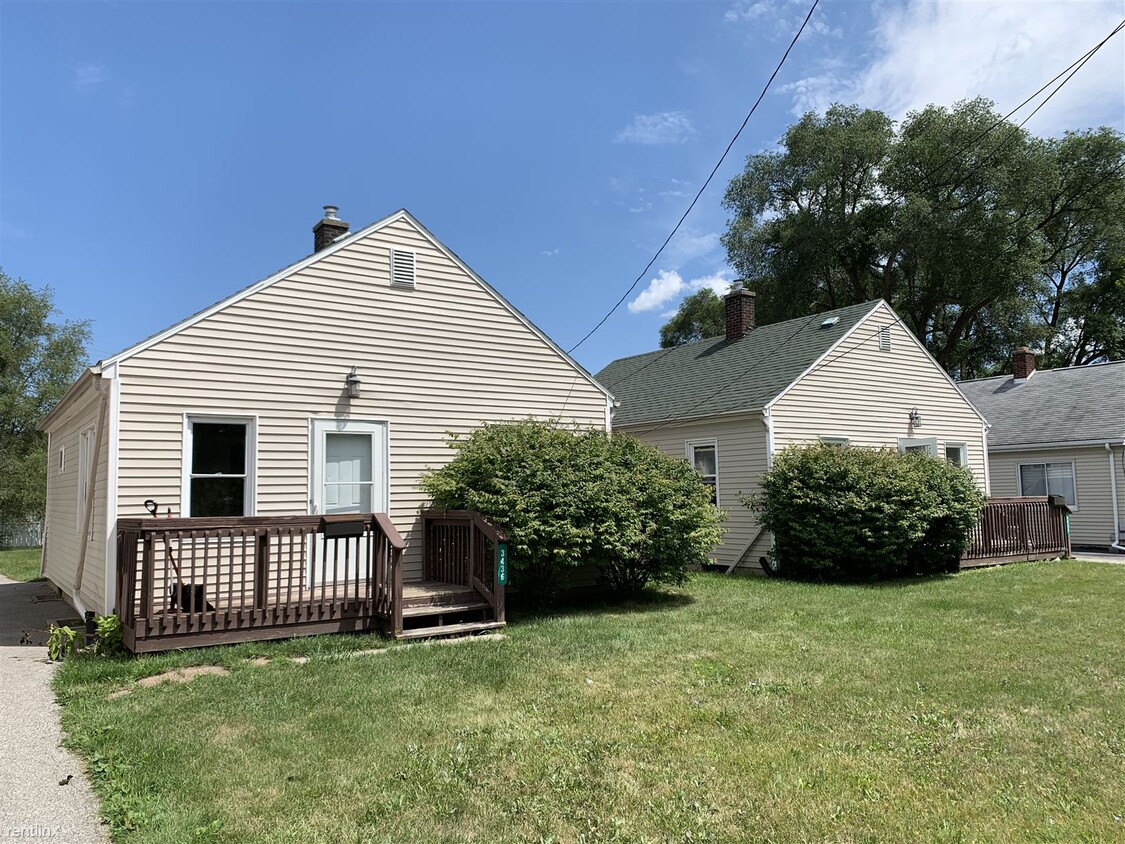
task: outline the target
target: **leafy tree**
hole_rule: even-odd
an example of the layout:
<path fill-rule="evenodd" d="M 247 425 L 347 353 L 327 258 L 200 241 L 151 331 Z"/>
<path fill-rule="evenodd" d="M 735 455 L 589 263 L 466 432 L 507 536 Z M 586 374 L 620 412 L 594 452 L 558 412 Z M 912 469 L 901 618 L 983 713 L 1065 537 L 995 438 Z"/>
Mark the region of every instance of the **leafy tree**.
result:
<path fill-rule="evenodd" d="M 660 348 L 668 348 L 699 340 L 724 334 L 725 330 L 725 308 L 723 300 L 710 288 L 704 288 L 686 297 L 681 303 L 677 312 L 660 330 Z"/>
<path fill-rule="evenodd" d="M 53 322 L 51 318 L 56 312 L 53 295 L 49 287 L 36 291 L 21 279 L 12 279 L 0 270 L 0 519 L 40 518 L 44 515 L 46 472 L 46 436 L 36 426 L 64 394 L 82 370 L 89 334 L 88 321 Z"/>
<path fill-rule="evenodd" d="M 622 435 L 607 436 L 603 431 L 573 430 L 549 421 L 528 421 L 486 425 L 465 437 L 454 436 L 449 444 L 458 452 L 452 462 L 423 476 L 422 487 L 439 507 L 479 511 L 503 529 L 510 538 L 513 584 L 540 601 L 551 597 L 565 580 L 566 573 L 588 563 L 595 563 L 613 591 L 632 592 L 648 583 L 680 582 L 687 567 L 707 561 L 707 554 L 721 538 L 720 515 L 710 503 L 709 492 L 686 461 L 669 458 L 652 447 Z"/>
<path fill-rule="evenodd" d="M 1014 125 L 1000 123 L 989 101 L 976 98 L 949 109 L 933 106 L 909 115 L 899 128 L 881 112 L 836 104 L 824 115 L 809 114 L 788 129 L 780 151 L 749 156 L 744 172 L 729 184 L 724 203 L 734 214 L 724 238 L 729 261 L 757 293 L 757 315 L 762 324 L 879 298 L 886 299 L 944 367 L 965 377 L 991 374 L 1006 367 L 1012 348 L 1031 342 L 1042 346 L 1049 362 L 1085 363 L 1115 353 L 1122 333 L 1119 280 L 1125 228 L 1125 138 L 1111 129 L 1098 129 L 1044 142 Z"/>

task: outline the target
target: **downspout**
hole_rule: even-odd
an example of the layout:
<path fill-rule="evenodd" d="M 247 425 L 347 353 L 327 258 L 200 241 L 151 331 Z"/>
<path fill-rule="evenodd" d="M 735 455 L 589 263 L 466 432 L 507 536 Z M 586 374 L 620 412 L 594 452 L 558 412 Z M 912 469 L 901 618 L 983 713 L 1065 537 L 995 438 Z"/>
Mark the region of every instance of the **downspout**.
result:
<path fill-rule="evenodd" d="M 91 458 L 88 477 L 85 481 L 86 489 L 86 499 L 75 579 L 74 594 L 78 596 L 81 588 L 92 520 L 96 487 L 97 468 L 104 442 L 106 421 L 110 395 L 104 386 L 103 380 L 99 374 L 94 384 L 101 401 L 96 425 L 94 449 Z M 110 584 L 106 584 L 106 589 L 110 589 Z"/>
<path fill-rule="evenodd" d="M 762 410 L 763 423 L 766 428 L 766 461 L 768 471 L 772 466 L 774 451 L 774 436 L 771 413 L 769 407 Z"/>
<path fill-rule="evenodd" d="M 1105 446 L 1109 456 L 1110 484 L 1112 506 L 1113 538 L 1110 548 L 1120 552 L 1125 552 L 1125 546 L 1121 545 L 1120 536 L 1118 494 L 1115 462 L 1111 443 L 1107 442 Z M 1122 442 L 1123 447 L 1125 447 L 1125 442 Z"/>
<path fill-rule="evenodd" d="M 982 443 L 984 450 L 983 459 L 984 457 L 984 481 L 986 498 L 991 497 L 990 470 L 990 460 L 988 448 L 988 432 L 991 426 L 987 421 L 982 426 Z"/>

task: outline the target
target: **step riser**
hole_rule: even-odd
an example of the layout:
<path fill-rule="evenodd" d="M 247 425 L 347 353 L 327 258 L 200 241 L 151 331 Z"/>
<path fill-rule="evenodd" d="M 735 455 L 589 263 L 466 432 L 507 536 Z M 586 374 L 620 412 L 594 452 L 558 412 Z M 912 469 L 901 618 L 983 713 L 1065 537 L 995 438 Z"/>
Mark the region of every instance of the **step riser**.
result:
<path fill-rule="evenodd" d="M 463 635 L 481 632 L 499 630 L 507 625 L 503 622 L 489 622 L 465 623 L 444 626 L 408 629 L 396 634 L 394 638 L 399 639 L 435 638 L 447 636 Z"/>

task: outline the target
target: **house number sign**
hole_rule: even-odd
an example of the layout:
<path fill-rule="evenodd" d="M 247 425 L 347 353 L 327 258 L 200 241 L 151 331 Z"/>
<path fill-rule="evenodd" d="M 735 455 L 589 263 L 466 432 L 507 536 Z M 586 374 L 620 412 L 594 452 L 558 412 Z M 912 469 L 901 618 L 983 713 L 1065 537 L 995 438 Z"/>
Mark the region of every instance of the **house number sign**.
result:
<path fill-rule="evenodd" d="M 499 543 L 497 549 L 497 584 L 506 586 L 508 583 L 508 545 L 505 543 Z"/>

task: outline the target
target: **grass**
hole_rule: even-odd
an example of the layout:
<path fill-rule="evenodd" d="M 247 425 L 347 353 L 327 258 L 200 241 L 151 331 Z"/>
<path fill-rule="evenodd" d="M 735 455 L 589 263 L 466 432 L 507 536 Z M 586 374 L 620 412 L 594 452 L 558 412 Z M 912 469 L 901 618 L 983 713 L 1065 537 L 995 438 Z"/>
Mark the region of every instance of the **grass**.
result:
<path fill-rule="evenodd" d="M 175 653 L 130 660 L 79 659 L 65 663 L 56 680 L 70 743 L 85 755 L 117 841 L 359 842 L 1102 841 L 1125 839 L 1125 567 L 1070 562 L 1018 565 L 878 586 L 829 586 L 700 574 L 684 589 L 655 592 L 628 606 L 536 617 L 511 626 L 508 640 L 441 647 L 393 647 L 385 654 L 341 659 L 339 653 L 380 644 L 374 637 L 336 637 Z M 138 677 L 201 662 L 224 664 L 232 673 L 134 691 L 111 701 L 106 695 Z M 259 653 L 276 658 L 263 667 L 246 661 Z M 279 657 L 311 652 L 304 666 Z"/>
<path fill-rule="evenodd" d="M 40 566 L 41 548 L 17 548 L 0 550 L 0 574 L 14 580 L 23 582 L 40 580 Z"/>

